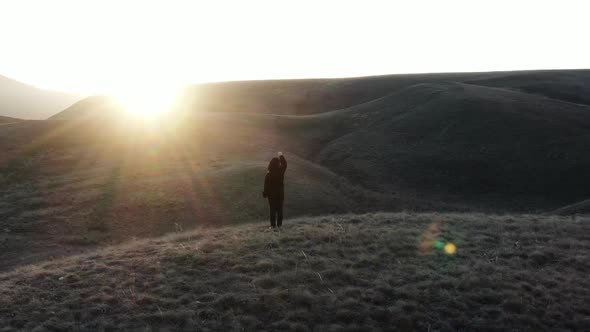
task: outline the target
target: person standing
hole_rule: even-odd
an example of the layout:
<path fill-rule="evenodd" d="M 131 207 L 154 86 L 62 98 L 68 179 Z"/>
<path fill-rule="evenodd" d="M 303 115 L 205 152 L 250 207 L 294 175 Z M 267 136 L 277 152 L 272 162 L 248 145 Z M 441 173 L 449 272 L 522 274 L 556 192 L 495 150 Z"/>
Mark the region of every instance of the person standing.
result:
<path fill-rule="evenodd" d="M 270 211 L 270 223 L 272 228 L 278 227 L 282 227 L 283 214 L 284 192 L 284 175 L 287 167 L 287 163 L 285 158 L 281 152 L 278 152 L 278 158 L 276 157 L 272 158 L 268 166 L 268 171 L 265 177 L 264 186 L 263 197 L 268 199 Z"/>

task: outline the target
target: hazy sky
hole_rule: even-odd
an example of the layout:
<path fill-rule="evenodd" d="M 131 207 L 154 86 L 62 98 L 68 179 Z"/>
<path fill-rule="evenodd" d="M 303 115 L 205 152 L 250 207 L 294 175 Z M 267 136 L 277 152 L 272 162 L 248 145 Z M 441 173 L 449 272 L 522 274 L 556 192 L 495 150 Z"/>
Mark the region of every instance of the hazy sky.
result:
<path fill-rule="evenodd" d="M 512 1 L 445 0 L 423 1 L 302 1 L 218 1 L 142 1 L 24 0 L 0 1 L 0 74 L 45 88 L 85 93 L 122 93 L 135 89 L 172 89 L 188 83 L 219 80 L 353 76 L 394 73 L 530 69 L 547 68 L 590 68 L 590 33 L 589 6 L 583 1 Z"/>

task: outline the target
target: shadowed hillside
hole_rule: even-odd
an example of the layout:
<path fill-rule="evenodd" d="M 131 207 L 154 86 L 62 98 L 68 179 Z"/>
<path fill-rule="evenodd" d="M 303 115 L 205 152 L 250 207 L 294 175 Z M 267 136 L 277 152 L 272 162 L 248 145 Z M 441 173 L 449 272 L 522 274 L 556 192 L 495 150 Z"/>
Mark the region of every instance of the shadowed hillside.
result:
<path fill-rule="evenodd" d="M 563 203 L 586 197 L 590 178 L 584 175 L 584 169 L 590 166 L 590 155 L 584 151 L 590 151 L 590 107 L 522 93 L 461 83 L 415 85 L 368 103 L 328 114 L 323 118 L 327 122 L 347 124 L 342 132 L 319 151 L 315 160 L 347 178 L 372 188 L 413 190 L 421 193 L 454 194 L 476 199 L 480 194 L 482 199 L 494 204 L 516 197 L 537 202 L 540 209 L 551 201 Z M 529 204 L 521 201 L 515 204 L 522 206 Z"/>
<path fill-rule="evenodd" d="M 43 90 L 8 78 L 0 75 L 0 116 L 14 117 L 24 119 L 45 119 L 54 114 L 62 110 L 81 98 L 82 97 L 59 92 Z"/>
<path fill-rule="evenodd" d="M 575 103 L 590 105 L 590 70 L 573 70 L 571 71 L 547 71 L 525 72 L 501 73 L 487 77 L 474 80 L 468 82 L 475 84 L 494 87 L 507 88 L 528 93 L 536 94 Z"/>
<path fill-rule="evenodd" d="M 397 89 L 423 82 L 435 82 L 447 80 L 477 78 L 480 74 L 444 74 L 393 75 L 335 79 L 281 80 L 227 82 L 202 84 L 186 88 L 184 92 L 184 102 L 189 108 L 197 110 L 256 113 L 264 113 L 288 115 L 299 115 L 314 114 L 348 107 L 369 101 L 385 95 Z"/>
<path fill-rule="evenodd" d="M 590 214 L 590 199 L 588 199 L 583 201 L 568 205 L 560 208 L 550 212 L 553 214 L 562 215 L 586 215 Z"/>
<path fill-rule="evenodd" d="M 473 214 L 400 214 L 343 215 L 287 220 L 282 232 L 267 232 L 259 224 L 219 229 L 201 228 L 193 232 L 99 250 L 93 253 L 26 267 L 0 275 L 0 324 L 6 331 L 19 330 L 294 330 L 300 331 L 379 330 L 453 331 L 558 330 L 582 331 L 587 327 L 590 305 L 587 294 L 590 284 L 588 278 L 589 224 L 587 219 L 529 216 L 500 216 Z"/>
<path fill-rule="evenodd" d="M 313 114 L 345 108 L 364 103 L 389 94 L 397 90 L 421 83 L 434 83 L 450 81 L 463 82 L 496 87 L 508 88 L 578 103 L 590 104 L 590 70 L 548 70 L 541 71 L 492 72 L 488 73 L 455 73 L 390 75 L 354 78 L 330 79 L 250 81 L 201 84 L 187 88 L 184 92 L 185 102 L 191 109 L 209 111 L 247 112 L 295 115 Z"/>

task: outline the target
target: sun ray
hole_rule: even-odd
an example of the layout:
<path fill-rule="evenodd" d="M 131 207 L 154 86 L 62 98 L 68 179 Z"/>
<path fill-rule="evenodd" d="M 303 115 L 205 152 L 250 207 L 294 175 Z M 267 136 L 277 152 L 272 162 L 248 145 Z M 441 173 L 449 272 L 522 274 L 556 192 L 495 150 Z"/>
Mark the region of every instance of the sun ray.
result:
<path fill-rule="evenodd" d="M 178 89 L 170 86 L 162 86 L 158 87 L 150 86 L 143 86 L 138 83 L 138 87 L 124 91 L 115 94 L 115 98 L 127 115 L 136 119 L 151 120 L 162 116 L 173 108 L 178 98 Z"/>

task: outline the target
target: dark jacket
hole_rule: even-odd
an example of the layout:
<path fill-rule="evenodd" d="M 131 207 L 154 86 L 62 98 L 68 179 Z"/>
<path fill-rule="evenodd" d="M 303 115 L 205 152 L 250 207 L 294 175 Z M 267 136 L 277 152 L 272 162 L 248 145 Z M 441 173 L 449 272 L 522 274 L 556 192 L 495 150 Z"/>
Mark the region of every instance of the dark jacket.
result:
<path fill-rule="evenodd" d="M 287 167 L 287 163 L 285 158 L 282 155 L 278 158 L 273 158 L 270 162 L 268 167 L 268 171 L 265 177 L 263 196 L 265 197 L 274 198 L 282 197 L 284 193 L 284 174 Z"/>

